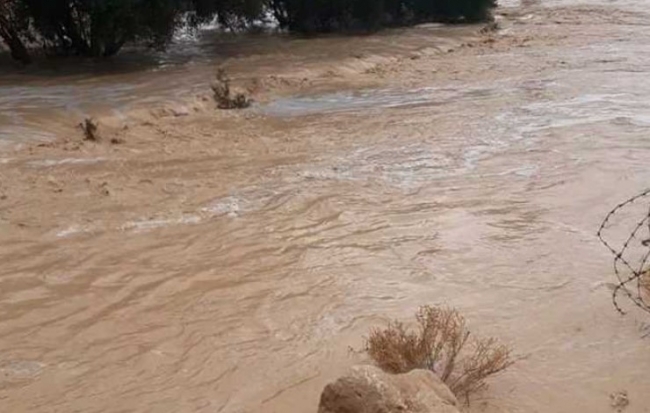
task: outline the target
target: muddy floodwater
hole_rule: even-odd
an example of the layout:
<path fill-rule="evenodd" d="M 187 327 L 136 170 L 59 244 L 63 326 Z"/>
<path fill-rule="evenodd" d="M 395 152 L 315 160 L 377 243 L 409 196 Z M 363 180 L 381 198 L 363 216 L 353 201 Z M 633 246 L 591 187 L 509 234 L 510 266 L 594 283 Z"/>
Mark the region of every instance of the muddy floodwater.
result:
<path fill-rule="evenodd" d="M 610 256 L 594 234 L 612 206 L 647 188 L 650 181 L 650 18 L 645 1 L 508 1 L 498 9 L 499 31 L 430 25 L 360 37 L 303 39 L 280 36 L 223 37 L 208 33 L 180 41 L 167 52 L 140 56 L 131 50 L 102 67 L 91 62 L 41 63 L 27 71 L 0 61 L 0 412 L 177 412 L 316 412 L 321 389 L 352 365 L 367 361 L 359 350 L 368 331 L 394 318 L 408 319 L 420 305 L 442 304 L 459 308 L 475 332 L 496 337 L 513 348 L 520 360 L 469 403 L 467 412 L 613 412 L 611 394 L 627 392 L 629 413 L 650 410 L 650 316 L 622 302 L 628 315 L 618 315 L 611 303 L 613 275 Z M 217 66 L 226 67 L 236 86 L 251 93 L 258 103 L 243 111 L 215 111 L 207 88 Z M 90 115 L 99 123 L 100 142 L 86 142 L 77 124 Z"/>

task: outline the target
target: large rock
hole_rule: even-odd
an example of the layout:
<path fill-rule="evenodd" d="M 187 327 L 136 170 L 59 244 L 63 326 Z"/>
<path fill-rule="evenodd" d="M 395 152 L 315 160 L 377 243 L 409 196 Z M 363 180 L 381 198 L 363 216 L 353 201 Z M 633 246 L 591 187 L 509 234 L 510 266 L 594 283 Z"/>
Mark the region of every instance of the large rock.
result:
<path fill-rule="evenodd" d="M 457 400 L 446 385 L 432 372 L 425 370 L 415 370 L 405 374 L 395 375 L 386 373 L 374 366 L 355 366 L 349 373 L 326 386 L 321 396 L 319 413 L 459 413 Z"/>

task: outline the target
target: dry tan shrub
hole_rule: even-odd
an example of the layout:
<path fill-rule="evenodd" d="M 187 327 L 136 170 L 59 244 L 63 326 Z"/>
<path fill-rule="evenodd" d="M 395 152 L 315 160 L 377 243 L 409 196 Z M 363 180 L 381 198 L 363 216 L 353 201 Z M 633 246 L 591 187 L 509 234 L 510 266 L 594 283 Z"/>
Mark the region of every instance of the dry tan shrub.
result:
<path fill-rule="evenodd" d="M 366 342 L 366 351 L 379 367 L 385 371 L 392 373 L 404 373 L 416 368 L 427 368 L 432 364 L 432 352 L 430 352 L 418 333 L 409 331 L 402 323 L 396 321 L 390 323 L 385 330 L 373 330 Z"/>
<path fill-rule="evenodd" d="M 459 371 L 460 374 L 456 375 L 446 382 L 454 394 L 467 398 L 470 394 L 483 389 L 487 386 L 485 379 L 502 371 L 514 363 L 511 357 L 511 350 L 507 347 L 498 343 L 494 338 L 476 340 L 473 344 L 473 351 L 465 358 Z"/>
<path fill-rule="evenodd" d="M 429 369 L 438 375 L 449 387 L 456 396 L 467 400 L 469 395 L 486 387 L 485 379 L 502 371 L 512 365 L 511 350 L 493 338 L 481 339 L 473 337 L 467 328 L 465 318 L 455 309 L 425 306 L 416 313 L 417 330 L 411 330 L 402 323 L 393 320 L 386 328 L 372 330 L 365 344 L 365 350 L 377 366 L 390 373 L 403 373 L 416 369 Z"/>

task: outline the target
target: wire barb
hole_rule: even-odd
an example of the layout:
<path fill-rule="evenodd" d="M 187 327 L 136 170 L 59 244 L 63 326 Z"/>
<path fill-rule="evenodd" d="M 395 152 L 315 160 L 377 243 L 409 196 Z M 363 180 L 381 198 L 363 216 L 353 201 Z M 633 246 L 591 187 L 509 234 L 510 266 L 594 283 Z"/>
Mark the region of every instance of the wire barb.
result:
<path fill-rule="evenodd" d="M 650 312 L 650 305 L 648 301 L 648 285 L 643 285 L 650 276 L 650 268 L 647 263 L 650 258 L 650 188 L 618 205 L 607 214 L 598 231 L 597 235 L 600 240 L 614 256 L 613 264 L 615 273 L 619 282 L 612 292 L 612 302 L 619 313 L 626 314 L 619 304 L 619 294 L 623 294 L 634 304 L 645 311 Z M 615 216 L 622 214 L 623 210 L 640 201 L 646 201 L 649 205 L 642 219 L 637 222 L 623 243 L 619 246 L 615 246 L 605 238 L 605 233 Z M 636 245 L 633 241 L 638 241 L 640 246 L 644 247 L 644 252 L 639 252 L 631 247 Z M 638 264 L 632 264 L 635 258 L 639 258 Z M 648 232 L 642 235 L 643 231 Z"/>

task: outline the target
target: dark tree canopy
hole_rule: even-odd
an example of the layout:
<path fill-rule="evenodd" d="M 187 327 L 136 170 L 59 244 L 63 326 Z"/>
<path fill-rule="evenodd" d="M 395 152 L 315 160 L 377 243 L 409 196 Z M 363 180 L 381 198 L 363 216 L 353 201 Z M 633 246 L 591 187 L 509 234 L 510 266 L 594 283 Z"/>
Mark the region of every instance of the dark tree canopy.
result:
<path fill-rule="evenodd" d="M 318 32 L 344 30 L 371 30 L 383 26 L 407 25 L 431 21 L 454 22 L 474 22 L 490 18 L 491 12 L 496 5 L 496 0 L 309 0 L 271 0 L 272 7 L 280 23 L 291 30 L 301 32 Z"/>
<path fill-rule="evenodd" d="M 95 57 L 113 55 L 127 42 L 141 39 L 162 44 L 168 40 L 173 32 L 179 6 L 177 0 L 20 0 L 27 8 L 31 22 L 43 46 L 57 54 L 76 54 Z"/>
<path fill-rule="evenodd" d="M 31 62 L 31 58 L 24 42 L 27 37 L 28 29 L 28 18 L 23 4 L 17 1 L 11 0 L 0 0 L 0 39 L 8 46 L 13 58 L 26 64 Z"/>
<path fill-rule="evenodd" d="M 189 21 L 196 24 L 216 17 L 221 24 L 233 28 L 247 28 L 254 21 L 264 16 L 273 15 L 283 29 L 304 33 L 357 30 L 372 30 L 385 26 L 408 25 L 427 21 L 470 22 L 488 19 L 497 0 L 0 0 L 0 38 L 9 48 L 14 58 L 26 63 L 30 61 L 29 48 L 37 47 L 53 55 L 76 55 L 92 57 L 113 56 L 128 42 L 142 42 L 162 46 L 170 41 L 181 15 L 189 13 L 192 17 Z"/>

